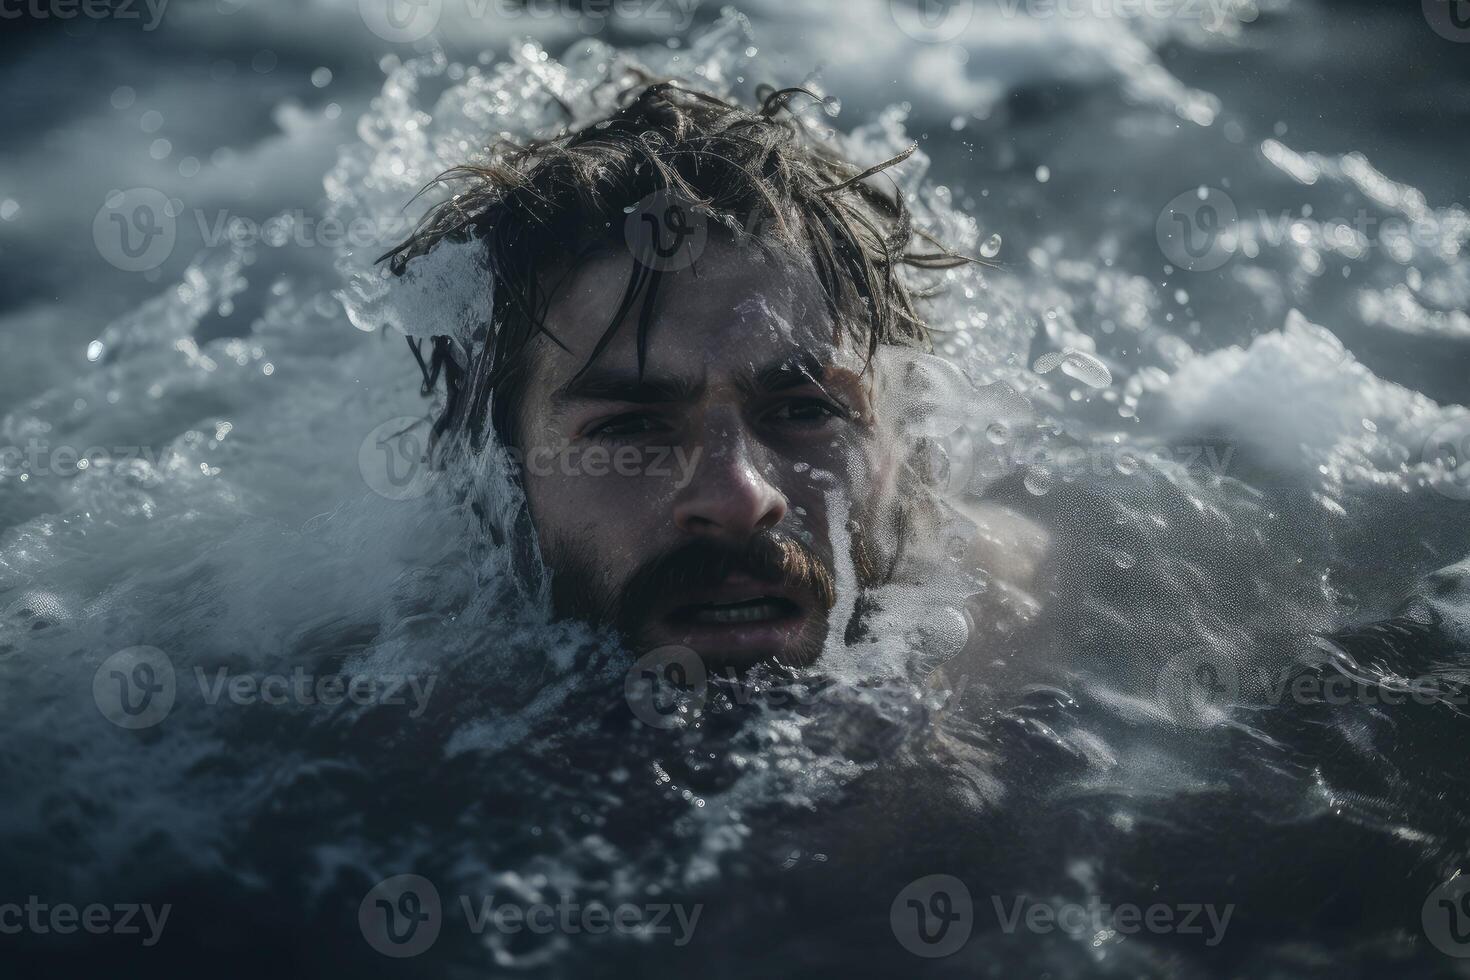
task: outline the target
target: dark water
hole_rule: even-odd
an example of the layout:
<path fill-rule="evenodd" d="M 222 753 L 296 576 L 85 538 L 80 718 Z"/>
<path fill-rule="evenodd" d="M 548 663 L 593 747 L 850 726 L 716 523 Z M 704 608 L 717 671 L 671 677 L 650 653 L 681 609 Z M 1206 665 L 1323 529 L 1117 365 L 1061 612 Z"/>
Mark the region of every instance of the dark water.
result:
<path fill-rule="evenodd" d="M 952 39 L 883 4 L 749 4 L 738 17 L 649 5 L 612 20 L 444 2 L 435 47 L 375 35 L 373 5 L 173 2 L 152 31 L 125 17 L 7 19 L 0 246 L 12 272 L 0 285 L 0 837 L 0 903 L 170 907 L 159 935 L 35 928 L 0 935 L 13 974 L 422 976 L 743 975 L 1227 976 L 1460 975 L 1470 960 L 1465 767 L 1470 342 L 1468 43 L 1441 35 L 1415 4 L 1179 4 L 1158 21 L 981 5 Z M 386 480 L 373 448 L 426 410 L 397 327 L 454 315 L 456 295 L 377 296 L 365 269 L 402 231 L 407 197 L 488 133 L 544 125 L 554 91 L 573 102 L 619 54 L 747 96 L 757 81 L 815 84 L 842 102 L 833 123 L 862 160 L 917 140 L 927 219 L 997 264 L 949 282 L 932 315 L 954 331 L 943 352 L 977 384 L 1004 382 L 1026 397 L 1028 416 L 997 421 L 957 394 L 948 481 L 956 503 L 1010 507 L 1050 538 L 1033 588 L 1012 594 L 993 568 L 930 594 L 887 596 L 891 630 L 797 680 L 712 685 L 685 725 L 646 725 L 624 694 L 634 659 L 606 638 L 548 619 L 452 492 Z M 174 678 L 169 710 L 134 727 L 120 724 L 112 671 L 132 680 Z M 174 233 L 169 249 L 124 249 L 107 211 L 172 199 L 145 214 Z M 221 672 L 248 682 L 305 676 L 313 694 L 273 702 L 212 687 Z M 320 704 L 318 680 L 363 677 L 398 696 Z M 514 509 L 492 459 L 474 479 L 491 514 Z M 483 904 L 552 916 L 551 928 L 477 922 Z M 582 916 L 597 904 L 632 917 L 622 929 Z"/>

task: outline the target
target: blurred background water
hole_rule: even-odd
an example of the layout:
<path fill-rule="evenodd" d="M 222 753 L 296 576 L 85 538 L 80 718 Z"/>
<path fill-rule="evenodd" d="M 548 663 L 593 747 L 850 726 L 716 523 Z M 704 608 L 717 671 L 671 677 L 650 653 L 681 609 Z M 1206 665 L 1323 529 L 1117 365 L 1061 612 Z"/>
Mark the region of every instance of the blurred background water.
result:
<path fill-rule="evenodd" d="M 175 925 L 148 960 L 120 938 L 101 948 L 121 970 L 316 971 L 335 965 L 429 975 L 511 969 L 559 975 L 700 963 L 711 972 L 939 972 L 1294 975 L 1387 969 L 1450 974 L 1460 961 L 1432 936 L 1429 902 L 1465 863 L 1461 711 L 1450 705 L 1260 706 L 1258 671 L 1337 664 L 1372 686 L 1396 677 L 1462 678 L 1470 543 L 1470 260 L 1470 29 L 1456 4 L 1185 0 L 1172 3 L 748 3 L 729 13 L 710 3 L 170 2 L 64 17 L 58 4 L 4 7 L 1 72 L 10 110 L 0 137 L 0 497 L 0 817 L 7 896 L 176 902 Z M 603 639 L 543 621 L 441 496 L 386 481 L 372 449 L 426 411 L 402 340 L 373 312 L 370 263 L 410 228 L 412 191 L 496 134 L 546 122 L 547 91 L 573 95 L 617 54 L 750 97 L 757 82 L 817 87 L 856 153 L 918 143 L 931 220 L 994 262 L 935 309 L 950 355 L 978 382 L 1006 381 L 1034 407 L 1022 435 L 973 418 L 951 447 L 953 490 L 1020 509 L 1054 536 L 1051 587 L 963 628 L 990 640 L 939 680 L 837 677 L 813 710 L 735 706 L 677 734 L 638 728 L 621 699 L 626 663 Z M 695 942 L 475 935 L 449 921 L 432 955 L 386 961 L 357 932 L 357 903 L 378 880 L 412 871 L 454 893 L 704 902 Z M 1234 903 L 1233 931 L 1217 949 L 1185 937 L 999 930 L 991 896 Z M 389 705 L 224 708 L 185 694 L 197 669 L 284 673 L 311 670 L 436 677 L 439 695 L 413 720 Z M 952 957 L 911 957 L 890 909 L 901 889 L 935 872 L 959 877 L 972 892 L 976 937 Z M 172 715 L 139 732 L 112 724 L 92 686 L 110 656 L 140 646 L 164 652 L 180 690 Z M 1225 707 L 1183 688 L 1203 665 L 1232 681 Z M 26 949 L 93 965 L 94 947 L 34 935 Z"/>

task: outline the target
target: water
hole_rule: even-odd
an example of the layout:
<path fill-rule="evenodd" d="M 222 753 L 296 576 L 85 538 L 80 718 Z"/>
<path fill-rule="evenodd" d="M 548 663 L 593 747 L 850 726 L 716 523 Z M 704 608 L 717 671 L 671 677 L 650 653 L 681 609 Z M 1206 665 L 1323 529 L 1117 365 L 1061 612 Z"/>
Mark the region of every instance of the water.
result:
<path fill-rule="evenodd" d="M 555 976 L 692 968 L 722 976 L 780 972 L 1107 975 L 1452 973 L 1432 900 L 1466 861 L 1461 706 L 1435 692 L 1392 706 L 1381 695 L 1462 682 L 1467 625 L 1469 268 L 1463 48 L 1434 34 L 1418 12 L 1339 4 L 1232 4 L 1220 18 L 1017 17 L 983 4 L 960 34 L 940 42 L 883 4 L 844 5 L 842 15 L 764 2 L 727 16 L 701 7 L 685 30 L 651 16 L 605 24 L 557 18 L 484 19 L 446 3 L 439 48 L 386 41 L 353 6 L 179 5 L 150 33 L 121 22 L 29 26 L 4 72 L 10 88 L 45 83 L 50 101 L 17 105 L 0 192 L 0 233 L 19 276 L 7 277 L 0 380 L 0 583 L 0 827 L 6 840 L 2 898 L 172 904 L 156 947 L 116 934 L 91 945 L 30 932 L 15 947 L 77 966 L 250 975 L 349 968 L 438 976 L 513 971 Z M 816 84 L 829 98 L 809 112 L 865 161 L 920 144 L 901 179 L 932 203 L 924 218 L 988 264 L 950 277 L 934 315 L 950 365 L 913 396 L 944 440 L 944 485 L 978 520 L 991 560 L 885 599 L 879 640 L 829 653 L 797 684 L 713 685 L 670 726 L 643 723 L 623 694 L 633 659 L 605 637 L 548 618 L 466 506 L 508 521 L 516 502 L 491 457 L 478 473 L 438 476 L 416 465 L 428 410 L 400 335 L 456 329 L 479 301 L 463 256 L 448 248 L 391 290 L 372 265 L 433 198 L 404 206 L 424 182 L 502 130 L 517 133 L 590 110 L 597 78 L 628 58 L 747 95 L 757 81 Z M 406 873 L 432 881 L 444 912 L 431 950 L 384 960 L 358 925 L 378 883 Z M 494 902 L 665 906 L 670 930 L 476 929 L 470 910 Z M 1057 909 L 1192 904 L 1230 911 L 1220 942 L 1182 928 L 1126 933 L 1114 918 L 1079 915 L 1068 928 L 1003 927 L 1018 901 Z M 907 897 L 937 914 L 935 874 L 963 883 L 973 913 L 968 942 L 944 959 L 915 957 Z M 112 673 L 175 687 L 163 717 L 119 714 Z M 108 236 L 142 204 L 173 247 L 132 254 Z M 1358 679 L 1340 704 L 1282 694 L 1294 674 Z M 324 706 L 320 678 L 361 677 L 372 694 Z M 1027 520 L 986 523 L 1002 506 Z"/>

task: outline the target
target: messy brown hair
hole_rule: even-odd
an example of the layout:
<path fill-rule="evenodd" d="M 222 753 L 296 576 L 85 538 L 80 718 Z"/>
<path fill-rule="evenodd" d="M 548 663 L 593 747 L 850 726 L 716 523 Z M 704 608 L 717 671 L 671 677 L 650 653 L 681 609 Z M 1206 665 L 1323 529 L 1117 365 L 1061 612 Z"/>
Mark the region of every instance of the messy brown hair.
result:
<path fill-rule="evenodd" d="M 863 169 L 842 159 L 791 106 L 798 99 L 806 109 L 821 98 L 805 88 L 759 89 L 753 110 L 671 81 L 645 78 L 617 98 L 618 110 L 596 123 L 523 145 L 503 140 L 491 148 L 487 163 L 456 167 L 436 179 L 455 193 L 430 211 L 411 237 L 382 257 L 396 275 L 444 239 L 482 241 L 491 282 L 490 317 L 470 338 L 432 337 L 427 355 L 420 340 L 408 340 L 422 374 L 425 395 L 444 385 L 443 410 L 434 424 L 433 439 L 460 434 L 474 450 L 484 446 L 487 420 L 503 446 L 518 445 L 516 414 L 529 373 L 526 355 L 538 334 L 566 348 L 546 327 L 545 316 L 556 289 L 547 269 L 568 273 L 595 250 L 613 245 L 634 254 L 622 233 L 627 215 L 652 196 L 683 202 L 695 213 L 764 249 L 779 248 L 806 254 L 816 271 L 834 320 L 870 357 L 880 343 L 929 347 L 929 330 L 915 309 L 916 290 L 899 275 L 899 268 L 942 269 L 968 262 L 916 226 L 900 189 L 878 189 L 867 179 L 905 160 L 915 148 Z M 636 308 L 638 370 L 644 369 L 650 325 L 663 271 L 646 255 L 630 254 L 631 271 L 623 296 L 587 363 L 591 365 Z"/>

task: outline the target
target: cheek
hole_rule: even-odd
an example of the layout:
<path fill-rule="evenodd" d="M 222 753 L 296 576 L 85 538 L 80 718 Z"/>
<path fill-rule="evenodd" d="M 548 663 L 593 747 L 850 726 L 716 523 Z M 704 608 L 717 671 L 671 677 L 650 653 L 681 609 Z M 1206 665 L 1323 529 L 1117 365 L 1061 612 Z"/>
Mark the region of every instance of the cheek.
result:
<path fill-rule="evenodd" d="M 866 436 L 854 436 L 844 439 L 838 439 L 812 451 L 810 456 L 798 462 L 810 464 L 810 468 L 797 475 L 797 483 L 805 493 L 815 492 L 824 497 L 835 494 L 854 510 L 861 510 L 877 500 L 890 499 L 894 494 L 901 465 L 895 454 L 891 452 L 885 440 Z"/>
<path fill-rule="evenodd" d="M 674 490 L 663 480 L 637 476 L 622 476 L 600 465 L 600 460 L 579 461 L 574 457 L 557 456 L 548 459 L 528 457 L 523 463 L 523 483 L 533 523 L 543 542 L 554 541 L 560 546 L 575 545 L 580 552 L 589 550 L 609 566 L 622 564 L 624 555 L 636 563 L 645 551 L 653 550 L 668 537 Z"/>
<path fill-rule="evenodd" d="M 854 523 L 866 534 L 880 534 L 893 523 L 892 517 L 898 505 L 897 478 L 901 468 L 897 459 L 875 438 L 854 437 L 835 440 L 793 455 L 782 467 L 779 485 L 791 508 L 795 527 L 811 535 L 813 544 L 830 555 L 832 539 L 844 539 Z"/>

